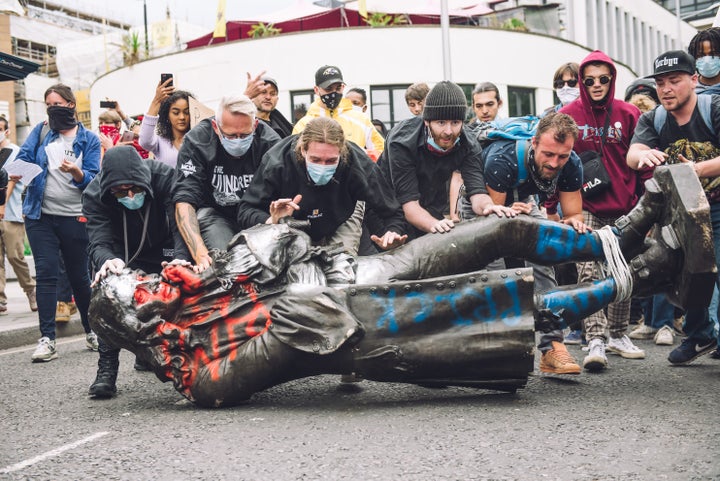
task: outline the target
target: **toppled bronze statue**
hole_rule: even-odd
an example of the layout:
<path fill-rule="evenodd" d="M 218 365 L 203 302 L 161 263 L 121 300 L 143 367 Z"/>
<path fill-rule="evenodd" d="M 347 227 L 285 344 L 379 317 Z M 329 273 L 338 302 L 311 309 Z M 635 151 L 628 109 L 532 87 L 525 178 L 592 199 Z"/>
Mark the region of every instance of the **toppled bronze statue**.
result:
<path fill-rule="evenodd" d="M 510 255 L 549 265 L 557 263 L 605 258 L 599 233 L 581 234 L 562 224 L 521 216 L 513 219 L 492 217 L 463 222 L 444 235 L 427 235 L 391 252 L 356 259 L 328 248 L 312 247 L 306 234 L 285 224 L 258 226 L 238 234 L 224 252 L 214 252 L 212 268 L 198 274 L 180 265 L 168 265 L 160 276 L 129 270 L 107 277 L 94 290 L 90 310 L 92 328 L 108 342 L 131 351 L 151 365 L 159 379 L 172 382 L 182 395 L 201 406 L 233 406 L 248 399 L 252 394 L 285 381 L 323 373 L 356 373 L 364 379 L 432 385 L 459 385 L 511 391 L 524 386 L 533 367 L 534 329 L 550 329 L 597 311 L 615 298 L 619 283 L 611 277 L 596 283 L 557 289 L 534 297 L 532 270 L 480 271 L 490 260 Z M 613 231 L 629 264 L 633 295 L 667 291 L 674 304 L 709 303 L 715 278 L 708 203 L 690 165 L 659 167 L 639 204 L 629 215 L 620 219 Z M 652 238 L 645 237 L 654 225 Z"/>

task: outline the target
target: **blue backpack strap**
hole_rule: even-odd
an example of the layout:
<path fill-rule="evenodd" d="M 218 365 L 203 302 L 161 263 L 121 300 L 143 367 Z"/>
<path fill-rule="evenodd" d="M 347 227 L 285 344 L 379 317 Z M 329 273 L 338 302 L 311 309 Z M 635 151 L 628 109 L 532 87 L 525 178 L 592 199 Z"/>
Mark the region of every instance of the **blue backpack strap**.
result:
<path fill-rule="evenodd" d="M 698 95 L 698 106 L 700 114 L 705 124 L 708 128 L 710 132 L 715 133 L 715 130 L 712 125 L 712 117 L 711 113 L 712 101 L 712 95 Z"/>
<path fill-rule="evenodd" d="M 657 134 L 659 135 L 663 126 L 665 123 L 667 116 L 667 112 L 665 108 L 660 104 L 654 111 L 654 128 Z"/>
<path fill-rule="evenodd" d="M 525 159 L 526 159 L 527 149 L 528 140 L 516 140 L 516 152 L 518 163 L 518 175 L 517 180 L 514 187 L 517 187 L 521 185 L 526 181 L 528 176 L 527 171 Z"/>

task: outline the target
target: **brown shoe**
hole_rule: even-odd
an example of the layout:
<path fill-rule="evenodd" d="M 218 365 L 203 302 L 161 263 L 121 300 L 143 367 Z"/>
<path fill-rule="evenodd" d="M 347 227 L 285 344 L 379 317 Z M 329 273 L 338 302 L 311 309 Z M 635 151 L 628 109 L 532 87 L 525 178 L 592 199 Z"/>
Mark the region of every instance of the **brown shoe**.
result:
<path fill-rule="evenodd" d="M 66 303 L 61 301 L 57 303 L 55 318 L 55 322 L 69 322 L 71 316 L 70 311 L 69 303 Z"/>
<path fill-rule="evenodd" d="M 28 293 L 27 292 L 27 296 L 29 304 L 31 311 L 35 312 L 39 309 L 38 308 L 36 300 L 36 294 L 35 290 L 32 291 Z"/>
<path fill-rule="evenodd" d="M 556 374 L 580 374 L 581 368 L 567 350 L 566 346 L 562 343 L 553 340 L 552 345 L 552 349 L 542 354 L 539 367 L 541 372 Z"/>

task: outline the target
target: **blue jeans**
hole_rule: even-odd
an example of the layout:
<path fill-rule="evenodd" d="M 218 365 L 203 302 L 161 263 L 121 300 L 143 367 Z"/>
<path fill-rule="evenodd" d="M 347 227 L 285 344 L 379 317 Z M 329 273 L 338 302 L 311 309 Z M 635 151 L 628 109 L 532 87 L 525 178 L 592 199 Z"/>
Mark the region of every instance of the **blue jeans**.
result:
<path fill-rule="evenodd" d="M 675 308 L 668 300 L 666 294 L 657 294 L 648 298 L 642 299 L 644 321 L 645 325 L 657 329 L 667 326 L 672 328 L 673 326 Z"/>
<path fill-rule="evenodd" d="M 64 302 L 68 303 L 72 301 L 73 294 L 70 285 L 66 271 L 62 256 L 59 256 L 59 271 L 57 283 L 57 302 Z"/>
<path fill-rule="evenodd" d="M 85 222 L 80 222 L 74 217 L 58 216 L 43 214 L 39 220 L 25 219 L 25 228 L 33 254 L 36 272 L 36 288 L 39 320 L 41 335 L 55 340 L 55 321 L 60 255 L 62 255 L 70 283 L 85 332 L 91 332 L 88 320 L 88 310 L 91 292 L 88 265 L 88 238 Z"/>
<path fill-rule="evenodd" d="M 708 307 L 696 307 L 692 306 L 686 311 L 685 318 L 685 323 L 683 329 L 688 338 L 694 341 L 706 341 L 716 336 L 714 324 L 710 319 Z M 719 276 L 716 280 L 716 284 L 720 287 L 720 203 L 715 203 L 710 205 L 711 220 L 715 253 L 715 260 L 719 272 Z"/>

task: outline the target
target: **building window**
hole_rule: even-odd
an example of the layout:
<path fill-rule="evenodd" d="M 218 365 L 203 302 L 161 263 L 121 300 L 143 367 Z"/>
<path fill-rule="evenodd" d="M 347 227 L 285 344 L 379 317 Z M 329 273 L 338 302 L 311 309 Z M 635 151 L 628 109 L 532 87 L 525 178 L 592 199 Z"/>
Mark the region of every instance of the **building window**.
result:
<path fill-rule="evenodd" d="M 535 115 L 535 89 L 522 87 L 508 86 L 508 104 L 509 116 L 514 117 L 529 115 Z"/>
<path fill-rule="evenodd" d="M 402 85 L 370 86 L 370 114 L 371 118 L 380 120 L 390 129 L 399 122 L 412 117 L 412 113 L 408 109 L 405 99 L 405 91 L 410 84 Z"/>
<path fill-rule="evenodd" d="M 314 100 L 314 90 L 304 90 L 300 91 L 294 91 L 290 92 L 291 98 L 291 106 L 292 116 L 291 123 L 295 123 L 303 117 L 304 117 Z"/>

